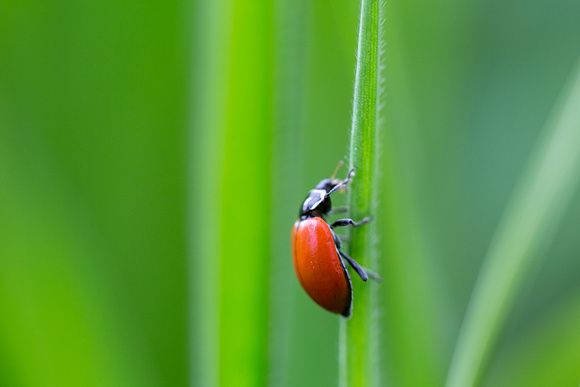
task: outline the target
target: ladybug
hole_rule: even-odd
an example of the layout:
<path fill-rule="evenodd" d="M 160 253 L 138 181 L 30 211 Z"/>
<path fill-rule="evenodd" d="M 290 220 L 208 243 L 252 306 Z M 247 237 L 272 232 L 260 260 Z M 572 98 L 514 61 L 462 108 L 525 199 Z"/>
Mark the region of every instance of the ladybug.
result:
<path fill-rule="evenodd" d="M 299 219 L 295 223 L 292 231 L 291 240 L 294 268 L 299 281 L 303 288 L 313 301 L 325 309 L 348 318 L 352 313 L 352 302 L 353 298 L 352 285 L 349 273 L 344 262 L 345 259 L 365 283 L 369 277 L 376 280 L 380 281 L 380 277 L 371 271 L 362 267 L 353 259 L 341 250 L 341 241 L 339 236 L 332 230 L 337 227 L 347 226 L 358 227 L 373 220 L 367 217 L 358 222 L 348 219 L 338 219 L 330 225 L 323 218 L 334 213 L 347 211 L 346 207 L 338 208 L 333 212 L 330 195 L 348 184 L 354 175 L 354 166 L 344 180 L 334 179 L 335 173 L 342 164 L 340 162 L 331 178 L 322 180 L 311 190 L 301 206 L 299 213 Z"/>

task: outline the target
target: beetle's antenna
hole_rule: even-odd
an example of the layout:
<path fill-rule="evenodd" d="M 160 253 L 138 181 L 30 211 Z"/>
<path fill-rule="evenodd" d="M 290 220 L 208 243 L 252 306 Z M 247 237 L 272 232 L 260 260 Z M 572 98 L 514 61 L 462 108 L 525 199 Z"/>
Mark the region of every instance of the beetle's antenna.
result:
<path fill-rule="evenodd" d="M 338 190 L 347 185 L 355 174 L 354 173 L 355 167 L 352 167 L 349 173 L 345 179 L 335 186 L 329 191 L 326 193 L 325 197 L 327 197 L 332 193 Z"/>
<path fill-rule="evenodd" d="M 334 172 L 331 177 L 330 180 L 334 180 L 334 179 L 339 168 L 343 165 L 343 161 L 341 160 L 338 164 L 334 171 Z"/>

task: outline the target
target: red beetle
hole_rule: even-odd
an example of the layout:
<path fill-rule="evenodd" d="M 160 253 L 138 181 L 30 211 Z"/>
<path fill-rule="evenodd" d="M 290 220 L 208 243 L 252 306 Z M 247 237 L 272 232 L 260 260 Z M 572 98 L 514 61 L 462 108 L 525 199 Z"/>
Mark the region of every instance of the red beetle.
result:
<path fill-rule="evenodd" d="M 334 179 L 335 172 L 330 179 L 324 179 L 310 191 L 300 210 L 300 219 L 294 224 L 291 239 L 294 266 L 299 281 L 306 292 L 315 302 L 328 311 L 350 318 L 352 311 L 352 285 L 349 274 L 344 262 L 343 258 L 351 265 L 364 282 L 369 277 L 379 281 L 379 276 L 367 269 L 363 268 L 354 260 L 341 250 L 341 240 L 333 231 L 334 227 L 347 226 L 358 227 L 372 220 L 367 217 L 357 223 L 351 219 L 340 219 L 334 222 L 329 226 L 323 217 L 333 213 L 330 194 L 346 186 L 354 175 L 354 168 L 352 168 L 345 180 Z M 337 208 L 335 212 L 344 212 L 347 208 Z"/>

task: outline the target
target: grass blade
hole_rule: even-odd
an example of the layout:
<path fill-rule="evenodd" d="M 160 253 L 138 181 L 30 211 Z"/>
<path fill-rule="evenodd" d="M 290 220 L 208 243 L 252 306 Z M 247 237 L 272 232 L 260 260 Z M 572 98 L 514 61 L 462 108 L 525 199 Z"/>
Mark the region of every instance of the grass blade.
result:
<path fill-rule="evenodd" d="M 272 76 L 272 4 L 268 2 L 254 1 L 249 2 L 233 1 L 231 39 L 229 64 L 227 109 L 225 113 L 226 127 L 223 145 L 224 162 L 220 187 L 222 192 L 220 237 L 221 241 L 220 352 L 220 385 L 250 386 L 265 385 L 267 381 L 268 293 L 268 283 L 270 252 L 270 182 L 271 142 L 272 120 L 271 116 Z"/>
<path fill-rule="evenodd" d="M 267 378 L 268 285 L 269 264 L 270 172 L 272 69 L 272 5 L 268 3 L 225 0 L 215 4 L 206 3 L 202 23 L 207 23 L 209 28 L 200 35 L 207 57 L 199 57 L 202 66 L 196 90 L 199 116 L 194 118 L 190 179 L 192 200 L 189 221 L 190 233 L 194 239 L 191 249 L 191 302 L 198 303 L 192 307 L 192 379 L 195 385 L 227 385 L 246 386 L 265 385 Z"/>
<path fill-rule="evenodd" d="M 577 291 L 558 304 L 551 313 L 540 320 L 509 348 L 506 354 L 494 359 L 494 363 L 498 366 L 496 372 L 491 374 L 486 380 L 485 386 L 515 386 L 540 387 L 552 385 L 559 386 L 575 386 L 580 379 L 580 370 L 577 365 L 580 357 L 580 307 L 580 292 Z"/>
<path fill-rule="evenodd" d="M 350 165 L 357 168 L 356 175 L 350 188 L 348 200 L 351 218 L 357 221 L 367 216 L 371 216 L 376 210 L 376 189 L 378 154 L 378 131 L 381 91 L 383 87 L 380 72 L 382 68 L 384 3 L 378 0 L 363 0 L 361 6 L 354 98 L 353 117 L 350 147 Z M 353 277 L 354 299 L 354 311 L 351 320 L 340 320 L 339 368 L 341 372 L 339 382 L 340 386 L 365 386 L 378 385 L 378 326 L 376 308 L 376 284 L 369 283 L 362 286 L 359 279 Z M 367 226 L 351 230 L 350 255 L 364 267 L 377 268 L 377 252 L 373 244 L 376 240 L 376 223 L 372 223 Z"/>
<path fill-rule="evenodd" d="M 191 119 L 189 152 L 188 189 L 191 197 L 188 203 L 189 309 L 190 341 L 190 386 L 213 386 L 219 384 L 219 303 L 217 299 L 220 293 L 220 258 L 221 254 L 220 241 L 220 206 L 222 195 L 219 186 L 219 173 L 222 169 L 222 149 L 220 141 L 223 137 L 225 122 L 222 114 L 225 109 L 226 83 L 222 75 L 226 71 L 225 58 L 229 41 L 227 34 L 229 26 L 227 18 L 229 10 L 225 0 L 218 0 L 210 2 L 195 2 L 195 46 L 193 62 L 194 69 L 192 90 L 193 108 Z M 202 218 L 204 226 L 198 227 Z"/>
<path fill-rule="evenodd" d="M 274 5 L 274 80 L 273 113 L 271 197 L 271 215 L 270 220 L 271 240 L 270 285 L 268 359 L 268 385 L 279 387 L 291 385 L 290 374 L 292 315 L 292 293 L 287 291 L 296 285 L 288 237 L 289 225 L 283 220 L 292 219 L 296 216 L 297 208 L 287 205 L 302 193 L 298 192 L 299 170 L 296 166 L 296 150 L 299 146 L 303 117 L 302 97 L 303 91 L 306 34 L 303 32 L 306 26 L 306 0 L 275 0 Z"/>
<path fill-rule="evenodd" d="M 569 90 L 565 93 L 537 146 L 509 202 L 486 257 L 473 293 L 456 347 L 447 381 L 447 386 L 470 386 L 476 384 L 512 307 L 531 264 L 545 256 L 542 252 L 548 248 L 576 189 L 580 180 L 580 89 L 580 66 L 575 73 L 568 86 Z"/>

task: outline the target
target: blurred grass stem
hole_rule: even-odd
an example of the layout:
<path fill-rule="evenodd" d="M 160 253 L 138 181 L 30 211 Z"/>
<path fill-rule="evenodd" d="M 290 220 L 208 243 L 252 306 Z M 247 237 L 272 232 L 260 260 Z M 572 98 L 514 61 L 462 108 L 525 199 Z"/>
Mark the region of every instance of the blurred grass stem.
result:
<path fill-rule="evenodd" d="M 570 80 L 559 102 L 524 171 L 501 220 L 486 257 L 473 293 L 457 343 L 447 381 L 449 387 L 471 386 L 477 383 L 520 291 L 531 264 L 546 256 L 546 252 L 553 240 L 580 180 L 580 84 L 580 66 L 577 65 L 574 76 Z"/>

